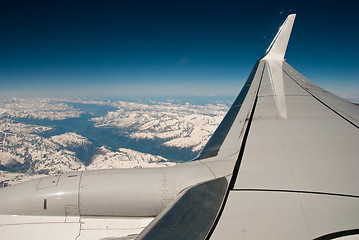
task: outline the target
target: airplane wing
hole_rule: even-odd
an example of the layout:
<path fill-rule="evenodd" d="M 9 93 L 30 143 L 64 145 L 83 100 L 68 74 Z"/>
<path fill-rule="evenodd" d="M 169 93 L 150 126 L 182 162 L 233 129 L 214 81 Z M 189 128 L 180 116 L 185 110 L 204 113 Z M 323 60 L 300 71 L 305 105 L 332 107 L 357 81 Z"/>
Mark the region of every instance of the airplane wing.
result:
<path fill-rule="evenodd" d="M 284 60 L 285 53 L 295 18 L 293 13 L 286 20 L 263 57 L 257 61 L 245 85 L 220 125 L 197 158 L 193 161 L 171 167 L 152 169 L 123 169 L 88 171 L 73 173 L 66 173 L 8 187 L 0 190 L 0 227 L 1 239 L 139 239 L 328 239 L 359 236 L 359 107 L 337 97 L 314 84 L 299 73 Z"/>
<path fill-rule="evenodd" d="M 264 57 L 258 60 L 242 90 L 222 122 L 197 159 L 209 165 L 211 169 L 218 169 L 213 163 L 218 164 L 232 154 L 236 159 L 233 165 L 233 172 L 227 177 L 228 183 L 227 189 L 212 187 L 218 195 L 224 194 L 220 204 L 212 207 L 218 212 L 212 219 L 208 215 L 208 209 L 202 210 L 205 201 L 195 202 L 196 195 L 192 194 L 191 204 L 178 202 L 177 210 L 159 216 L 137 239 L 160 239 L 163 235 L 167 239 L 328 239 L 359 234 L 359 107 L 322 89 L 301 75 L 284 60 L 285 53 L 294 21 L 296 15 L 290 15 L 280 29 Z M 202 227 L 201 221 L 210 222 L 211 226 Z M 180 212 L 186 209 L 190 209 L 183 217 Z M 216 179 L 225 185 L 222 178 Z M 207 201 L 213 199 L 207 195 Z M 205 191 L 210 196 L 212 191 Z M 197 215 L 205 215 L 204 219 Z M 186 222 L 181 222 L 182 217 Z"/>

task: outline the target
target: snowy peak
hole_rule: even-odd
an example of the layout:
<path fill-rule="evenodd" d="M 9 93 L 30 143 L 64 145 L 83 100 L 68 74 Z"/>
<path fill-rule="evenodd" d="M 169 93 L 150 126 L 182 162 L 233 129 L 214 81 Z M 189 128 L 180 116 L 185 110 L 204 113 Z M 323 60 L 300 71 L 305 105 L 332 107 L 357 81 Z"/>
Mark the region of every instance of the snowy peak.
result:
<path fill-rule="evenodd" d="M 64 147 L 69 146 L 75 146 L 73 147 L 84 146 L 91 145 L 92 143 L 86 138 L 80 135 L 73 132 L 68 132 L 60 135 L 56 135 L 49 138 L 49 140 L 60 145 Z"/>

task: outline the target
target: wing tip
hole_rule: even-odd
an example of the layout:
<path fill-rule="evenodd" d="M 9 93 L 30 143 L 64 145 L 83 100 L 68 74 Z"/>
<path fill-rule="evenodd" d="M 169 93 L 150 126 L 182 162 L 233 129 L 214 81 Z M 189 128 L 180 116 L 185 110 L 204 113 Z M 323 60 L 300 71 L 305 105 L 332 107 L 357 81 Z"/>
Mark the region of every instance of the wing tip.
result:
<path fill-rule="evenodd" d="M 265 56 L 262 58 L 267 59 L 273 59 L 284 60 L 284 58 L 291 33 L 296 15 L 297 14 L 289 14 L 286 19 L 282 25 L 279 29 L 276 35 L 266 51 Z"/>

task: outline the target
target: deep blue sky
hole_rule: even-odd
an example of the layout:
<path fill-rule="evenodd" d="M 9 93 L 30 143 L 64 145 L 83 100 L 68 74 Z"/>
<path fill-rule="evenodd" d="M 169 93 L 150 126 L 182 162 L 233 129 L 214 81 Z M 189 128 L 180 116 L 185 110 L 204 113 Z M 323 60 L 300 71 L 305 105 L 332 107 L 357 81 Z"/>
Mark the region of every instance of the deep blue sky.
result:
<path fill-rule="evenodd" d="M 298 13 L 286 57 L 288 62 L 309 79 L 335 94 L 359 99 L 359 42 L 359 23 L 355 1 L 288 1 L 175 1 L 135 1 L 15 1 L 0 2 L 0 97 L 113 96 L 170 95 L 236 95 L 247 78 L 256 60 L 262 56 L 279 27 L 290 12 Z"/>

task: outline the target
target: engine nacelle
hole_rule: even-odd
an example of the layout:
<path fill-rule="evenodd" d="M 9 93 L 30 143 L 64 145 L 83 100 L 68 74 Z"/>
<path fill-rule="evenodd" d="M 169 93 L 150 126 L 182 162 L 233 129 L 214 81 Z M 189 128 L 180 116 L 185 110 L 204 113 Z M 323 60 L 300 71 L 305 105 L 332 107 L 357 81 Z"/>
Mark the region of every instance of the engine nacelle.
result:
<path fill-rule="evenodd" d="M 128 217 L 149 217 L 156 216 L 169 204 L 177 197 L 180 192 L 186 188 L 203 181 L 207 181 L 214 178 L 213 173 L 201 162 L 197 161 L 172 167 L 160 168 L 118 169 L 100 170 L 66 173 L 55 176 L 47 177 L 18 184 L 0 189 L 0 215 L 20 215 L 43 216 L 105 216 Z"/>
<path fill-rule="evenodd" d="M 76 216 L 80 215 L 97 216 L 156 216 L 164 207 L 166 187 L 161 169 L 125 169 L 121 170 L 106 170 L 68 173 L 47 177 L 18 184 L 1 189 L 0 194 L 1 203 L 0 210 L 0 214 L 47 216 Z"/>

